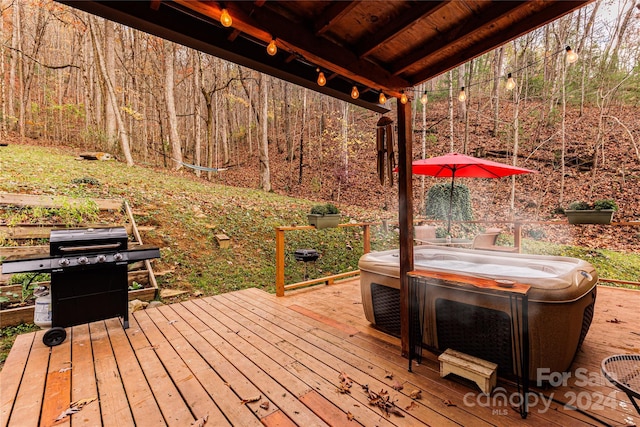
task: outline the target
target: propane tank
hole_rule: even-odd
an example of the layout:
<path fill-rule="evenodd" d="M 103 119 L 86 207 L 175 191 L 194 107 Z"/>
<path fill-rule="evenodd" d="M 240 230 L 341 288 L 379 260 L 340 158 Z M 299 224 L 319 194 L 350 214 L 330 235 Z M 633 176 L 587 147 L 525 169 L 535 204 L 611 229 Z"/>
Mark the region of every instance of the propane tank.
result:
<path fill-rule="evenodd" d="M 34 296 L 36 296 L 34 312 L 34 323 L 41 328 L 50 328 L 52 324 L 51 299 L 50 290 L 48 286 L 42 286 L 34 289 Z"/>

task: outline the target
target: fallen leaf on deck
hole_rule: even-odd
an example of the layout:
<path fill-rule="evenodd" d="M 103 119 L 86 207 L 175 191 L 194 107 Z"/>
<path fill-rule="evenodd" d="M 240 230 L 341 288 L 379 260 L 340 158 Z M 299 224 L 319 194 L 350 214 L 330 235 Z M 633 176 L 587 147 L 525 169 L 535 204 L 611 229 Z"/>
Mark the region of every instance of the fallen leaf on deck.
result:
<path fill-rule="evenodd" d="M 72 369 L 71 367 L 66 367 L 68 368 L 62 368 L 57 372 L 62 373 L 63 373 L 68 371 Z"/>
<path fill-rule="evenodd" d="M 385 378 L 392 379 L 393 379 L 393 375 L 395 375 L 391 372 L 386 372 L 385 374 Z"/>
<path fill-rule="evenodd" d="M 411 403 L 404 409 L 407 410 L 411 410 L 418 406 L 417 405 L 415 401 L 411 401 Z"/>
<path fill-rule="evenodd" d="M 270 405 L 270 402 L 268 401 L 264 401 L 266 402 L 261 403 L 260 408 L 265 409 L 263 410 L 268 410 Z"/>
<path fill-rule="evenodd" d="M 415 390 L 410 393 L 411 400 L 412 399 L 417 399 L 417 400 L 421 399 L 421 390 Z"/>
<path fill-rule="evenodd" d="M 66 417 L 74 414 L 78 412 L 85 406 L 93 401 L 97 400 L 97 397 L 82 399 L 71 403 L 69 408 L 62 412 L 54 421 L 59 421 Z"/>
<path fill-rule="evenodd" d="M 261 399 L 261 395 L 258 395 L 258 396 L 246 399 L 242 399 L 241 402 L 241 404 L 245 404 L 255 402 L 260 400 Z"/>
<path fill-rule="evenodd" d="M 450 406 L 455 406 L 457 405 L 450 400 L 443 400 L 443 403 L 447 406 L 452 407 Z"/>
<path fill-rule="evenodd" d="M 337 389 L 338 392 L 344 394 L 350 393 L 350 389 L 352 385 L 352 382 L 348 375 L 344 372 L 340 372 L 339 377 L 340 383 Z"/>
<path fill-rule="evenodd" d="M 347 419 L 350 421 L 354 419 L 354 415 L 350 412 L 348 412 L 347 415 Z"/>
<path fill-rule="evenodd" d="M 55 421 L 59 421 L 63 419 L 68 416 L 72 415 L 80 411 L 82 409 L 80 408 L 76 408 L 70 407 L 61 413 L 55 420 Z"/>
<path fill-rule="evenodd" d="M 396 380 L 392 386 L 392 388 L 398 391 L 402 390 L 403 389 L 403 385 L 397 381 Z"/>
<path fill-rule="evenodd" d="M 191 424 L 192 426 L 199 427 L 203 427 L 207 422 L 208 418 L 208 414 L 198 419 L 192 423 Z"/>
<path fill-rule="evenodd" d="M 606 322 L 611 323 L 616 323 L 614 324 L 622 323 L 622 321 L 616 318 L 615 318 L 611 320 L 606 320 Z"/>

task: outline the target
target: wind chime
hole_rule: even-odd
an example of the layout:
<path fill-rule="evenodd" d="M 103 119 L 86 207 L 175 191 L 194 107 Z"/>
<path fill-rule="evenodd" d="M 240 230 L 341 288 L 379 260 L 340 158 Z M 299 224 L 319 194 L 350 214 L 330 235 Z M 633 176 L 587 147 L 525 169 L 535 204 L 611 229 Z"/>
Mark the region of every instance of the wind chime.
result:
<path fill-rule="evenodd" d="M 393 120 L 383 115 L 377 122 L 376 142 L 377 146 L 377 170 L 381 185 L 385 185 L 385 175 L 388 177 L 389 185 L 393 187 L 393 170 L 395 169 L 396 165 L 394 153 L 393 130 Z"/>

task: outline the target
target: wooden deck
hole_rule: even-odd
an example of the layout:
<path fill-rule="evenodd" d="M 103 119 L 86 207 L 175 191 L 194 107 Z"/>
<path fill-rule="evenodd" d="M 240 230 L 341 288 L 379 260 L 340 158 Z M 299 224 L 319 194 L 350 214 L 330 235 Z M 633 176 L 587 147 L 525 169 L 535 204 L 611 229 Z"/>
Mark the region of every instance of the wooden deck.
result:
<path fill-rule="evenodd" d="M 357 279 L 339 284 L 301 291 L 279 299 L 255 288 L 166 306 L 134 313 L 129 330 L 124 331 L 118 318 L 70 328 L 70 336 L 62 345 L 50 349 L 41 343 L 42 332 L 19 335 L 1 373 L 1 426 L 135 426 L 250 426 L 255 425 L 278 426 L 438 426 L 457 425 L 472 426 L 627 425 L 640 419 L 623 393 L 618 392 L 600 376 L 600 362 L 607 354 L 640 352 L 640 291 L 600 288 L 593 325 L 573 366 L 567 386 L 538 390 L 555 400 L 546 411 L 539 395 L 532 397 L 530 415 L 524 421 L 508 402 L 483 400 L 475 386 L 458 379 L 440 378 L 436 357 L 427 351 L 422 364 L 407 372 L 407 360 L 399 356 L 399 341 L 372 328 L 363 316 Z M 371 406 L 363 385 L 373 392 L 389 397 L 402 416 L 384 413 L 376 406 Z M 515 386 L 499 378 L 495 395 L 514 396 Z M 54 421 L 77 400 L 82 408 L 76 414 Z M 353 383 L 346 393 L 340 392 L 341 374 Z M 565 409 L 560 402 L 571 402 L 585 412 Z M 413 400 L 410 395 L 420 389 L 422 398 Z M 583 367 L 585 375 L 574 375 Z"/>

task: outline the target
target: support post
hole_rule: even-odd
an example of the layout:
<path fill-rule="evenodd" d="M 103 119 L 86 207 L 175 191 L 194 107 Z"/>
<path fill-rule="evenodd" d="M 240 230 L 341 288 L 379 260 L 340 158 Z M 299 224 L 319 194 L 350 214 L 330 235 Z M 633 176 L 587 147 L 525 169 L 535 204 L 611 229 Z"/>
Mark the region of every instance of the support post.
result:
<path fill-rule="evenodd" d="M 521 253 L 522 251 L 521 247 L 522 231 L 522 225 L 520 222 L 516 221 L 514 224 L 514 247 L 517 248 L 517 253 Z"/>
<path fill-rule="evenodd" d="M 412 138 L 411 103 L 402 104 L 398 98 L 397 104 L 398 118 L 398 174 L 399 218 L 400 292 L 401 353 L 405 357 L 409 356 L 409 350 L 409 280 L 407 273 L 414 269 L 413 245 L 413 201 L 412 178 Z"/>
<path fill-rule="evenodd" d="M 284 271 L 285 258 L 284 247 L 285 249 L 284 238 L 284 229 L 277 227 L 276 230 L 276 296 L 280 297 L 284 296 L 285 292 L 285 269 Z"/>
<path fill-rule="evenodd" d="M 366 254 L 371 252 L 370 237 L 370 224 L 364 224 L 363 227 L 363 253 Z"/>

